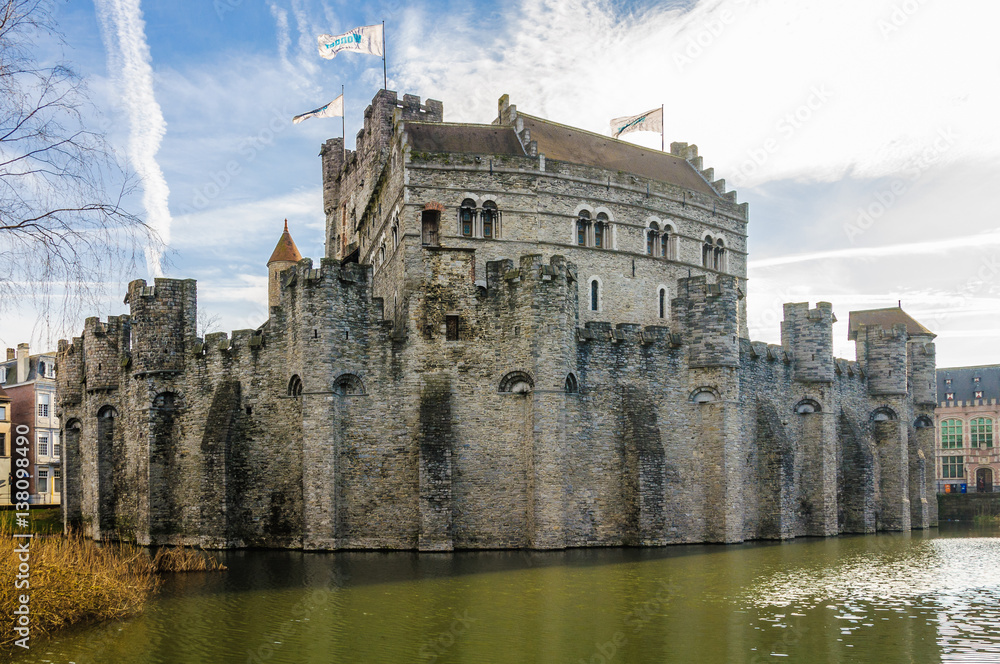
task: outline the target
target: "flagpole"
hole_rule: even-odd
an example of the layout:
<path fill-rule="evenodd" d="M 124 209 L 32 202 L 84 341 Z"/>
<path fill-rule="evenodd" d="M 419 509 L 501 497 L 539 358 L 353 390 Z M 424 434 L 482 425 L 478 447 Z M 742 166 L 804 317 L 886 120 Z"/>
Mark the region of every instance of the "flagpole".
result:
<path fill-rule="evenodd" d="M 661 151 L 665 151 L 664 126 L 665 122 L 664 111 L 664 104 L 661 104 Z"/>
<path fill-rule="evenodd" d="M 385 27 L 385 22 L 383 19 L 382 23 L 383 29 L 383 58 L 384 80 L 384 89 L 388 90 L 387 89 L 387 75 L 386 52 Z"/>
<path fill-rule="evenodd" d="M 341 97 L 342 101 L 342 140 L 343 160 L 346 164 L 346 103 L 344 97 L 344 86 L 342 83 L 342 93 Z"/>

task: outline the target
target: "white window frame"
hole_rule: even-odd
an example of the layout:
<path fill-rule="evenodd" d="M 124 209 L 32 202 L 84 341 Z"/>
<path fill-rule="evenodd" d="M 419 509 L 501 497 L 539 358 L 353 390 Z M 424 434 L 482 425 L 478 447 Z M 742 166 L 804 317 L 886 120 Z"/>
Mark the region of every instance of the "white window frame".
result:
<path fill-rule="evenodd" d="M 38 455 L 41 457 L 49 457 L 49 450 L 50 436 L 48 432 L 38 432 L 37 445 Z"/>
<path fill-rule="evenodd" d="M 38 467 L 36 475 L 36 493 L 41 494 L 46 494 L 50 492 L 48 467 L 44 468 Z M 43 484 L 42 485 L 44 479 L 44 488 L 42 488 Z"/>
<path fill-rule="evenodd" d="M 51 395 L 47 393 L 38 395 L 37 409 L 38 417 L 44 417 L 46 418 L 50 416 L 51 404 Z"/>

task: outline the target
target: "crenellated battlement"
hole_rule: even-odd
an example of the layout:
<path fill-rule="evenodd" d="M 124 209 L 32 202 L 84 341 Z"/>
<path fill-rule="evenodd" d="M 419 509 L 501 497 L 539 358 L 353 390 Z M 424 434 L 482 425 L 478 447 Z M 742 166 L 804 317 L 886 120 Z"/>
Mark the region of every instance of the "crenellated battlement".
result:
<path fill-rule="evenodd" d="M 738 327 L 738 308 L 739 294 L 738 279 L 719 275 L 715 283 L 710 283 L 704 275 L 678 279 L 678 296 L 672 300 L 671 307 L 673 322 L 680 330 L 684 340 L 690 351 L 689 362 L 691 367 L 737 366 L 739 362 Z"/>
<path fill-rule="evenodd" d="M 737 203 L 737 194 L 735 190 L 727 191 L 725 179 L 716 179 L 714 167 L 705 168 L 703 157 L 699 153 L 697 145 L 684 142 L 671 142 L 670 147 L 671 153 L 684 159 L 700 174 L 721 197 L 737 205 L 745 218 L 748 213 L 748 203 Z"/>
<path fill-rule="evenodd" d="M 185 349 L 195 342 L 196 334 L 197 306 L 197 283 L 192 279 L 184 280 L 157 278 L 151 287 L 142 278 L 129 284 L 125 302 L 130 306 L 131 322 L 134 332 L 134 344 L 131 350 L 131 370 L 135 376 L 161 372 L 182 372 L 184 368 Z"/>
<path fill-rule="evenodd" d="M 802 382 L 829 382 L 833 380 L 834 374 L 832 325 L 837 321 L 830 302 L 818 302 L 815 309 L 810 309 L 808 303 L 787 303 L 783 305 L 784 319 L 781 325 L 782 346 L 795 360 L 795 380 Z"/>

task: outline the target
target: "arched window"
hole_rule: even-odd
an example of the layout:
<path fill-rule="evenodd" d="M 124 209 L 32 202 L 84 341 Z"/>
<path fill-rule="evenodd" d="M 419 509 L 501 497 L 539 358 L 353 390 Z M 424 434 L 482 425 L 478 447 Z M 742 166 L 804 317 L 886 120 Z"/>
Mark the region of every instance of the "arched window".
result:
<path fill-rule="evenodd" d="M 715 270 L 722 271 L 726 271 L 726 256 L 725 247 L 722 239 L 721 238 L 716 241 L 713 254 L 713 266 Z"/>
<path fill-rule="evenodd" d="M 798 414 L 803 414 L 818 413 L 822 411 L 822 409 L 819 403 L 811 399 L 804 399 L 799 401 L 794 408 L 794 412 Z"/>
<path fill-rule="evenodd" d="M 482 236 L 485 238 L 496 238 L 499 219 L 499 213 L 496 203 L 491 200 L 488 200 L 483 203 L 482 218 Z"/>
<path fill-rule="evenodd" d="M 386 259 L 386 247 L 384 244 L 380 247 L 379 254 L 379 265 L 383 264 Z"/>
<path fill-rule="evenodd" d="M 527 394 L 533 389 L 533 380 L 529 373 L 522 371 L 514 371 L 505 375 L 502 379 L 499 386 L 499 392 L 504 393 Z"/>
<path fill-rule="evenodd" d="M 970 447 L 979 448 L 979 447 L 988 448 L 993 448 L 993 419 L 981 417 L 970 420 Z"/>
<path fill-rule="evenodd" d="M 349 396 L 362 395 L 366 394 L 363 384 L 359 377 L 353 374 L 343 374 L 338 377 L 334 383 L 333 390 L 334 393 L 341 396 Z"/>
<path fill-rule="evenodd" d="M 961 420 L 957 419 L 947 419 L 941 422 L 941 447 L 946 449 L 963 448 L 963 424 Z"/>
<path fill-rule="evenodd" d="M 608 215 L 602 212 L 597 214 L 596 221 L 594 228 L 594 246 L 598 248 L 607 248 L 610 244 L 610 224 Z"/>
<path fill-rule="evenodd" d="M 590 226 L 590 213 L 584 210 L 579 213 L 577 224 L 577 244 L 580 246 L 587 246 L 588 242 Z"/>
<path fill-rule="evenodd" d="M 702 404 L 715 402 L 720 399 L 720 395 L 715 389 L 708 387 L 702 387 L 695 390 L 691 395 L 690 400 L 696 404 Z"/>
<path fill-rule="evenodd" d="M 702 259 L 703 267 L 712 268 L 714 261 L 714 250 L 715 248 L 713 240 L 710 236 L 706 236 L 703 244 Z"/>
<path fill-rule="evenodd" d="M 931 418 L 927 416 L 921 416 L 916 419 L 914 424 L 914 428 L 919 429 L 933 428 L 933 422 Z"/>
<path fill-rule="evenodd" d="M 439 237 L 438 233 L 439 229 L 440 212 L 436 210 L 423 210 L 421 217 L 422 244 L 426 246 L 439 246 Z"/>
<path fill-rule="evenodd" d="M 671 243 L 672 243 L 671 228 L 670 226 L 664 226 L 660 239 L 661 248 L 660 249 L 660 256 L 666 259 L 676 260 L 676 258 L 673 254 Z"/>
<path fill-rule="evenodd" d="M 896 421 L 898 417 L 895 411 L 888 407 L 882 406 L 871 413 L 870 420 L 873 422 Z"/>
<path fill-rule="evenodd" d="M 647 230 L 646 249 L 646 253 L 651 256 L 655 255 L 655 252 L 658 240 L 659 232 L 659 228 L 657 222 L 650 222 L 649 229 Z"/>
<path fill-rule="evenodd" d="M 565 393 L 579 393 L 579 388 L 577 379 L 572 372 L 567 375 L 565 382 Z"/>
<path fill-rule="evenodd" d="M 290 379 L 288 384 L 287 391 L 287 396 L 297 397 L 301 396 L 303 391 L 303 385 L 302 381 L 298 375 L 293 375 Z"/>
<path fill-rule="evenodd" d="M 658 317 L 662 319 L 666 318 L 666 289 L 662 286 L 658 291 Z"/>
<path fill-rule="evenodd" d="M 596 278 L 591 280 L 590 285 L 590 310 L 595 312 L 600 311 L 600 286 L 599 282 Z"/>
<path fill-rule="evenodd" d="M 391 231 L 392 241 L 392 248 L 395 249 L 398 245 L 398 224 L 394 224 Z"/>
<path fill-rule="evenodd" d="M 463 237 L 473 237 L 474 233 L 474 224 L 476 209 L 476 203 L 471 199 L 465 199 L 462 203 L 459 211 L 460 227 L 460 232 Z"/>

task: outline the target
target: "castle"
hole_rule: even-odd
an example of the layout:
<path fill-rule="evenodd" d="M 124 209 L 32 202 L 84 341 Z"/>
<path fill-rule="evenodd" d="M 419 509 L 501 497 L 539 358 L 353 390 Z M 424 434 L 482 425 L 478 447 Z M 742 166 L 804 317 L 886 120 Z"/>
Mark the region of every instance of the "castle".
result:
<path fill-rule="evenodd" d="M 492 125 L 444 123 L 442 103 L 381 90 L 367 109 L 354 152 L 333 138 L 321 148 L 327 253 L 318 265 L 300 256 L 286 228 L 269 263 L 269 319 L 257 329 L 196 336 L 196 283 L 192 280 L 132 281 L 127 292 L 130 315 L 87 320 L 82 336 L 58 344 L 58 400 L 65 435 L 65 518 L 94 538 L 225 547 L 258 546 L 312 549 L 408 549 L 551 548 L 740 541 L 926 528 L 935 525 L 933 416 L 936 397 L 934 335 L 899 309 L 851 313 L 857 362 L 832 356 L 832 305 L 785 304 L 780 346 L 749 341 L 745 303 L 748 211 L 688 143 L 673 143 L 666 154 L 520 113 L 504 95 Z"/>

